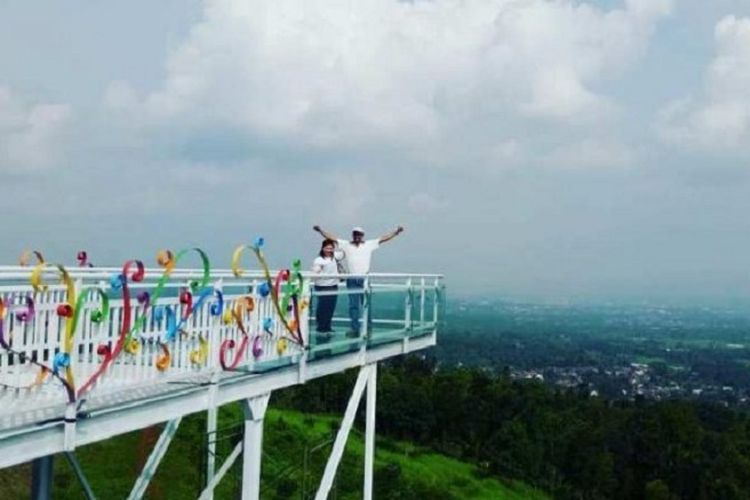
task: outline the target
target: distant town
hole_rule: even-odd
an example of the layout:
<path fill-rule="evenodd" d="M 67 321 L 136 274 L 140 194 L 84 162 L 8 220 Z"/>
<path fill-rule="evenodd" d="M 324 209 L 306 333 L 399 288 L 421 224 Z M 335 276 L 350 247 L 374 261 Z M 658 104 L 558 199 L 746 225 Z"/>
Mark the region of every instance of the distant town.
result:
<path fill-rule="evenodd" d="M 641 398 L 648 400 L 687 399 L 712 402 L 727 406 L 749 406 L 750 397 L 750 309 L 735 307 L 681 307 L 657 305 L 570 305 L 526 304 L 499 300 L 461 301 L 456 300 L 448 312 L 446 332 L 438 346 L 438 361 L 446 365 L 479 367 L 497 373 L 503 373 L 515 380 L 543 383 L 567 391 L 576 391 L 591 397 L 634 400 Z"/>

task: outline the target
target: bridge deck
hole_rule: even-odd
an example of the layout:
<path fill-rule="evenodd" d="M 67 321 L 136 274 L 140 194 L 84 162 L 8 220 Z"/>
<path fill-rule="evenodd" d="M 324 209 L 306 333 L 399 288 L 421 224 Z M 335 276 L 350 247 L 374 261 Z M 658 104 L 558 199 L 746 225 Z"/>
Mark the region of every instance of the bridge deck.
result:
<path fill-rule="evenodd" d="M 74 448 L 182 416 L 298 384 L 355 367 L 416 351 L 435 345 L 435 332 L 419 336 L 390 341 L 367 349 L 356 348 L 356 343 L 352 343 L 353 351 L 327 356 L 309 362 L 292 364 L 260 373 L 227 372 L 203 373 L 135 385 L 123 390 L 93 396 L 82 405 L 77 417 Z M 6 413 L 2 418 L 0 434 L 0 468 L 28 461 L 38 457 L 65 451 L 64 402 L 42 408 L 22 409 Z"/>

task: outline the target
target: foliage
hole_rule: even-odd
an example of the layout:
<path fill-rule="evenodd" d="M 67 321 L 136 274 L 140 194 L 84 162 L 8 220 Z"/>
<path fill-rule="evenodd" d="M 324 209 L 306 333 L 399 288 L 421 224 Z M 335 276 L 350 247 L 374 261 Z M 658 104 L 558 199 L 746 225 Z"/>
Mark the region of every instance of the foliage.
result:
<path fill-rule="evenodd" d="M 378 393 L 378 432 L 399 440 L 406 440 L 476 464 L 489 475 L 499 478 L 514 478 L 548 491 L 556 498 L 634 498 L 737 499 L 750 497 L 750 419 L 746 413 L 713 405 L 686 401 L 648 402 L 643 400 L 610 402 L 573 390 L 564 392 L 533 382 L 519 382 L 478 369 L 437 369 L 433 361 L 411 356 L 380 369 Z M 350 374 L 323 379 L 285 392 L 276 403 L 306 411 L 341 411 L 353 382 Z"/>
<path fill-rule="evenodd" d="M 543 494 L 517 481 L 503 481 L 481 473 L 478 467 L 411 444 L 383 438 L 377 440 L 374 480 L 376 498 L 389 500 L 420 498 L 455 500 L 468 498 L 512 500 L 548 498 Z M 287 410 L 269 409 L 265 420 L 263 477 L 261 487 L 262 499 L 312 498 L 318 485 L 340 421 L 340 416 L 324 416 Z M 159 427 L 151 430 L 129 433 L 79 449 L 76 453 L 98 498 L 126 498 L 143 461 L 159 433 Z M 147 499 L 180 499 L 197 497 L 202 484 L 204 415 L 195 415 L 185 418 L 147 491 Z M 335 497 L 341 499 L 361 499 L 364 444 L 362 434 L 355 429 L 350 436 L 335 482 Z M 82 489 L 62 455 L 55 458 L 54 499 L 82 499 Z M 236 443 L 234 428 L 243 421 L 241 409 L 235 404 L 222 408 L 219 425 L 225 438 L 218 445 L 218 466 Z M 5 488 L 3 498 L 29 498 L 30 471 L 28 465 L 0 471 L 0 481 L 13 487 Z M 239 460 L 220 484 L 215 499 L 236 498 L 241 484 Z M 326 445 L 314 451 L 321 443 Z"/>

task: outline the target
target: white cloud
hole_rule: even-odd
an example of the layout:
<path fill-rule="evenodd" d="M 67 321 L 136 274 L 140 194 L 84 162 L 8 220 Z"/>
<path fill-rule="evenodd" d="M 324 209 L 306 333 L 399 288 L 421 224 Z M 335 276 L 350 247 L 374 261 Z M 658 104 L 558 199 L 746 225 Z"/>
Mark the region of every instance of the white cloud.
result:
<path fill-rule="evenodd" d="M 110 83 L 105 92 L 103 101 L 106 108 L 111 110 L 120 111 L 130 109 L 138 104 L 138 98 L 135 91 L 128 82 L 118 80 Z"/>
<path fill-rule="evenodd" d="M 473 153 L 488 159 L 505 154 L 522 155 L 511 129 L 513 124 L 536 123 L 538 128 L 567 128 L 572 124 L 591 127 L 612 114 L 617 105 L 596 89 L 598 83 L 629 68 L 644 50 L 656 21 L 671 12 L 672 0 L 626 0 L 621 8 L 606 10 L 573 0 L 438 0 L 427 2 L 306 0 L 301 2 L 208 0 L 202 22 L 193 27 L 186 42 L 168 58 L 166 84 L 146 97 L 143 107 L 133 111 L 146 116 L 152 127 L 190 124 L 191 130 L 221 126 L 253 140 L 293 141 L 297 147 L 342 149 L 388 145 L 429 163 L 433 157 L 460 154 L 467 148 L 450 140 L 458 134 L 471 134 L 480 127 L 485 138 Z M 130 88 L 119 83 L 108 92 L 107 101 L 119 108 L 122 101 L 130 108 Z M 497 147 L 513 144 L 513 151 Z"/>
<path fill-rule="evenodd" d="M 63 104 L 42 104 L 28 105 L 12 94 L 9 89 L 0 86 L 0 171 L 9 172 L 28 172 L 49 167 L 57 163 L 63 153 L 63 134 L 70 115 L 70 106 Z"/>
<path fill-rule="evenodd" d="M 686 98 L 672 102 L 661 111 L 657 127 L 664 139 L 678 145 L 721 153 L 738 154 L 750 154 L 750 18 L 738 18 L 734 16 L 726 16 L 715 27 L 716 55 L 705 73 L 705 87 L 703 95 L 698 98 Z"/>
<path fill-rule="evenodd" d="M 416 215 L 429 215 L 446 207 L 446 203 L 436 198 L 431 194 L 423 192 L 418 192 L 410 196 L 407 203 L 409 210 Z"/>
<path fill-rule="evenodd" d="M 553 167 L 561 167 L 570 169 L 607 168 L 622 168 L 632 166 L 635 162 L 635 153 L 630 147 L 615 140 L 600 140 L 586 139 L 581 141 L 563 145 L 554 149 L 542 160 L 543 164 Z"/>
<path fill-rule="evenodd" d="M 353 172 L 340 174 L 332 177 L 331 181 L 333 185 L 331 210 L 329 215 L 337 221 L 349 223 L 358 223 L 365 212 L 365 208 L 375 199 L 372 185 L 368 176 L 360 172 Z M 320 186 L 320 200 L 326 200 L 330 199 L 326 192 L 331 192 L 324 186 Z M 321 207 L 321 212 L 330 212 L 325 208 L 327 204 L 325 201 Z"/>

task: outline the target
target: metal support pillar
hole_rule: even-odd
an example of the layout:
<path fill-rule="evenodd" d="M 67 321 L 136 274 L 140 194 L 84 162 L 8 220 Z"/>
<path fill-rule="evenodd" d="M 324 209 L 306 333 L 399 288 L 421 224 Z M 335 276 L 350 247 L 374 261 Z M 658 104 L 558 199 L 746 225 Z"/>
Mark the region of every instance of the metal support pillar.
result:
<path fill-rule="evenodd" d="M 377 364 L 373 364 L 369 373 L 367 383 L 366 416 L 365 446 L 364 465 L 364 485 L 363 500 L 372 500 L 373 496 L 373 476 L 374 462 L 375 440 L 376 402 Z"/>
<path fill-rule="evenodd" d="M 32 481 L 31 496 L 32 500 L 51 500 L 52 496 L 54 455 L 43 456 L 32 461 Z"/>
<path fill-rule="evenodd" d="M 218 409 L 215 407 L 210 407 L 207 412 L 207 445 L 206 468 L 206 486 L 211 483 L 215 475 L 216 445 L 217 433 L 216 435 Z M 213 499 L 212 489 L 207 498 L 211 500 Z"/>
<path fill-rule="evenodd" d="M 245 400 L 243 406 L 245 417 L 245 424 L 243 446 L 242 500 L 259 500 L 260 491 L 263 426 L 263 422 L 270 397 L 270 392 L 266 394 Z"/>
<path fill-rule="evenodd" d="M 348 436 L 354 421 L 359 403 L 370 376 L 376 365 L 366 365 L 361 368 L 345 412 L 344 418 L 337 434 L 331 454 L 326 465 L 324 473 L 318 490 L 314 500 L 323 500 L 327 499 L 335 477 L 336 471 L 343 454 Z"/>

